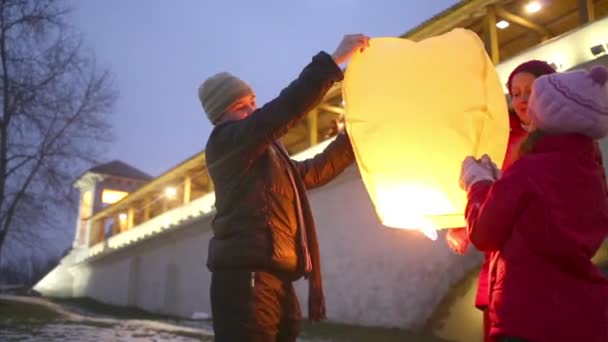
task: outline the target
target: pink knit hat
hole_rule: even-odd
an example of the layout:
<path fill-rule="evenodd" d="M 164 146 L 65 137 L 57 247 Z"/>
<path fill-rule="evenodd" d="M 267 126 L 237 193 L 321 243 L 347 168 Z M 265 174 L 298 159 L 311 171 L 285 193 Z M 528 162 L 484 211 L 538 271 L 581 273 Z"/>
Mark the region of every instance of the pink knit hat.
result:
<path fill-rule="evenodd" d="M 579 133 L 597 140 L 608 135 L 608 87 L 606 83 L 608 79 L 608 69 L 597 65 L 589 72 L 582 70 L 553 74 L 540 77 L 534 82 L 532 94 L 529 101 L 528 110 L 533 126 L 548 133 Z"/>

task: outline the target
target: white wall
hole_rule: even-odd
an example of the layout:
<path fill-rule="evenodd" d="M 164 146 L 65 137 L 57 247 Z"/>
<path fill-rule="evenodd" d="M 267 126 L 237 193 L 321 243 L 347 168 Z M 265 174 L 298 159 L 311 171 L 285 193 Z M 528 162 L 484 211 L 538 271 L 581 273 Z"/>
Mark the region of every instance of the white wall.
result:
<path fill-rule="evenodd" d="M 432 241 L 417 232 L 385 228 L 379 223 L 354 165 L 332 183 L 309 193 L 319 233 L 328 316 L 330 320 L 345 323 L 422 329 L 438 304 L 454 284 L 479 263 L 480 255 L 473 253 L 466 257 L 457 256 L 448 251 L 441 233 L 438 241 Z M 84 296 L 115 305 L 132 305 L 154 312 L 190 317 L 196 312 L 210 312 L 209 293 L 210 275 L 205 266 L 210 229 L 210 215 L 182 227 L 163 231 L 159 236 L 139 242 L 105 256 L 98 256 L 68 268 L 72 284 L 69 296 Z M 303 312 L 307 314 L 307 283 L 301 280 L 297 285 Z M 43 283 L 50 283 L 50 275 L 37 286 L 44 294 L 53 294 Z"/>
<path fill-rule="evenodd" d="M 437 241 L 432 241 L 417 232 L 387 228 L 381 225 L 355 168 L 351 167 L 341 176 L 329 185 L 311 192 L 310 197 L 314 212 L 320 241 L 328 317 L 332 320 L 353 324 L 404 327 L 416 329 L 423 328 L 427 320 L 435 310 L 437 305 L 457 282 L 478 265 L 482 257 L 477 253 L 470 253 L 465 257 L 455 256 L 447 247 L 441 232 Z M 305 281 L 300 281 L 298 287 L 303 313 L 307 313 L 307 287 Z"/>
<path fill-rule="evenodd" d="M 46 295 L 64 297 L 89 297 L 110 304 L 124 306 L 135 306 L 153 312 L 188 317 L 197 312 L 210 312 L 208 290 L 211 277 L 205 265 L 208 242 L 211 235 L 209 222 L 211 217 L 207 216 L 176 229 L 168 230 L 157 236 L 134 244 L 110 254 L 90 259 L 72 266 L 62 264 L 36 285 L 35 289 Z"/>

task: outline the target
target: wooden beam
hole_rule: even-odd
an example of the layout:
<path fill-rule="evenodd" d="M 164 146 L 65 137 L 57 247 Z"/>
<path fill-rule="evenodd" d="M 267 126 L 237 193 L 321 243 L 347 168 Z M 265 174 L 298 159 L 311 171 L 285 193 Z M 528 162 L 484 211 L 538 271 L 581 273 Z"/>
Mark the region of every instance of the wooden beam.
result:
<path fill-rule="evenodd" d="M 143 201 L 144 209 L 143 221 L 145 222 L 149 220 L 150 218 L 150 202 L 149 197 L 145 197 Z"/>
<path fill-rule="evenodd" d="M 168 203 L 170 199 L 166 196 L 163 195 L 161 199 L 162 205 L 161 213 L 160 214 L 164 213 L 168 211 L 169 203 Z"/>
<path fill-rule="evenodd" d="M 313 110 L 308 113 L 307 121 L 308 123 L 309 142 L 310 146 L 315 146 L 318 142 L 318 110 Z"/>
<path fill-rule="evenodd" d="M 112 236 L 114 236 L 120 233 L 121 231 L 121 229 L 120 214 L 118 214 L 113 217 Z"/>
<path fill-rule="evenodd" d="M 508 21 L 511 23 L 533 30 L 537 32 L 541 37 L 543 41 L 548 39 L 551 37 L 551 33 L 545 28 L 529 20 L 507 11 L 501 8 L 496 8 L 496 14 L 503 19 Z"/>
<path fill-rule="evenodd" d="M 325 95 L 324 100 L 324 102 L 333 98 L 337 96 L 342 96 L 342 93 L 341 82 L 337 83 L 335 83 Z"/>
<path fill-rule="evenodd" d="M 99 242 L 100 242 L 100 230 L 104 230 L 99 227 L 103 225 L 104 218 L 99 220 L 95 220 L 90 222 L 90 228 L 88 231 L 87 244 L 89 247 L 94 245 Z"/>
<path fill-rule="evenodd" d="M 491 5 L 498 3 L 501 0 L 471 0 L 467 1 L 458 1 L 455 5 L 451 7 L 415 28 L 400 36 L 414 41 L 418 41 L 447 32 L 458 26 L 463 22 L 472 18 L 477 13 Z"/>
<path fill-rule="evenodd" d="M 487 51 L 493 63 L 493 64 L 497 65 L 500 61 L 500 51 L 498 37 L 498 33 L 496 25 L 497 19 L 496 12 L 496 8 L 492 6 L 488 6 L 484 24 L 484 43 Z"/>
<path fill-rule="evenodd" d="M 102 242 L 106 240 L 106 230 L 105 232 L 106 220 L 108 219 L 101 220 L 103 221 L 98 222 L 96 234 L 96 239 L 95 244 L 98 243 Z"/>
<path fill-rule="evenodd" d="M 578 0 L 579 6 L 579 14 L 580 24 L 583 25 L 587 23 L 591 22 L 595 20 L 595 10 L 593 0 Z"/>
<path fill-rule="evenodd" d="M 132 228 L 134 225 L 134 218 L 135 212 L 133 207 L 129 207 L 127 214 L 127 223 L 126 228 L 127 230 Z"/>
<path fill-rule="evenodd" d="M 327 104 L 323 104 L 318 107 L 320 109 L 342 115 L 345 114 L 345 109 L 341 107 Z"/>
<path fill-rule="evenodd" d="M 191 190 L 192 180 L 191 176 L 186 176 L 185 179 L 184 184 L 183 203 L 185 204 L 190 202 L 191 198 Z"/>

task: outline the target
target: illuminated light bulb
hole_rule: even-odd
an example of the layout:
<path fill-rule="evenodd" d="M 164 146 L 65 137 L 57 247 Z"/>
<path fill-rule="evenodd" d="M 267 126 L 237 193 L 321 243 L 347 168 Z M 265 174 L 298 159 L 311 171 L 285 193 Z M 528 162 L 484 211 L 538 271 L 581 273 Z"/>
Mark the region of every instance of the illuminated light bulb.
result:
<path fill-rule="evenodd" d="M 169 198 L 174 198 L 176 196 L 177 192 L 177 190 L 173 187 L 167 187 L 165 190 L 165 196 L 167 196 Z"/>
<path fill-rule="evenodd" d="M 502 20 L 496 23 L 496 27 L 500 29 L 505 29 L 510 26 L 510 23 L 504 20 Z"/>
<path fill-rule="evenodd" d="M 542 9 L 542 5 L 537 1 L 532 1 L 525 5 L 525 11 L 530 14 L 536 13 Z"/>

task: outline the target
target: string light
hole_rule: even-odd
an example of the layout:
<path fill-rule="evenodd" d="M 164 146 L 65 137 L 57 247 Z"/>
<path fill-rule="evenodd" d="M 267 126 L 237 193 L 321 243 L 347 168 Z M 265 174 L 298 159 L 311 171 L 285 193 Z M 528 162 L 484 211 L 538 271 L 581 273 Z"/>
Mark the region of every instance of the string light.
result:
<path fill-rule="evenodd" d="M 496 27 L 500 29 L 505 29 L 510 26 L 510 23 L 504 20 L 502 20 L 497 23 L 496 22 Z"/>
<path fill-rule="evenodd" d="M 165 196 L 170 199 L 174 199 L 176 197 L 177 191 L 174 187 L 167 187 L 165 190 Z"/>
<path fill-rule="evenodd" d="M 542 6 L 538 1 L 532 1 L 525 5 L 525 11 L 530 14 L 536 13 L 537 12 L 541 10 Z"/>

